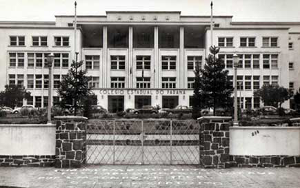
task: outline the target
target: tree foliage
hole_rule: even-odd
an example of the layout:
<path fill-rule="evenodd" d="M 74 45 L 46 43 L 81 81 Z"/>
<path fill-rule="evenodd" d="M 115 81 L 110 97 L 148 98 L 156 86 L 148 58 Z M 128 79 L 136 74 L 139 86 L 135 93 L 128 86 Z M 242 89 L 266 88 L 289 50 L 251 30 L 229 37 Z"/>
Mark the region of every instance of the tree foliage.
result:
<path fill-rule="evenodd" d="M 76 115 L 79 108 L 82 108 L 86 99 L 91 93 L 91 89 L 88 85 L 88 81 L 89 82 L 91 78 L 87 76 L 86 75 L 87 71 L 80 68 L 82 66 L 83 62 L 83 61 L 78 62 L 74 61 L 72 62 L 71 68 L 66 76 L 62 80 L 58 89 L 58 95 L 59 95 L 61 99 L 61 103 L 60 104 L 62 108 L 64 108 L 68 105 L 74 107 L 74 115 Z"/>
<path fill-rule="evenodd" d="M 28 99 L 27 100 L 30 98 L 31 94 L 30 92 L 26 91 L 24 86 L 16 85 L 5 85 L 5 91 L 0 92 L 0 104 L 6 106 L 13 108 L 19 105 L 17 104 L 24 99 Z"/>
<path fill-rule="evenodd" d="M 259 97 L 266 107 L 267 106 L 281 107 L 282 103 L 287 100 L 292 96 L 291 92 L 287 89 L 283 87 L 281 87 L 277 85 L 265 85 L 258 90 L 254 92 L 254 96 L 257 97 Z"/>
<path fill-rule="evenodd" d="M 200 113 L 201 109 L 201 99 L 200 82 L 200 78 L 201 80 L 200 73 L 200 65 L 198 64 L 196 64 L 196 67 L 194 71 L 195 77 L 194 88 L 194 92 L 192 100 L 193 100 L 192 103 L 193 108 L 192 115 L 195 120 L 197 118 L 202 114 Z"/>
<path fill-rule="evenodd" d="M 214 115 L 217 108 L 228 108 L 232 107 L 232 101 L 231 96 L 233 89 L 231 82 L 228 76 L 228 70 L 225 70 L 225 65 L 223 61 L 216 56 L 219 52 L 220 48 L 213 46 L 210 49 L 210 53 L 206 59 L 206 63 L 203 69 L 200 69 L 200 76 L 198 85 L 200 94 L 199 94 L 201 102 L 201 106 L 205 108 L 213 108 Z"/>
<path fill-rule="evenodd" d="M 295 108 L 298 110 L 296 111 L 300 111 L 300 87 L 299 90 L 295 93 L 294 98 Z"/>

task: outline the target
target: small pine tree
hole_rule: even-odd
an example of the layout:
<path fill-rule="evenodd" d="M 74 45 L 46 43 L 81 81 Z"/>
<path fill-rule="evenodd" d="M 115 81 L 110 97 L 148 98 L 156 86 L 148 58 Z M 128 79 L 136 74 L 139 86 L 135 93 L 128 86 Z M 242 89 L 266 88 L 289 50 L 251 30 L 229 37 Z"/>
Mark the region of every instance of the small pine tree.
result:
<path fill-rule="evenodd" d="M 194 88 L 193 86 L 194 92 L 192 100 L 192 105 L 193 107 L 192 116 L 195 120 L 196 119 L 201 116 L 201 101 L 200 84 L 200 68 L 199 64 L 196 64 L 196 67 L 194 71 L 195 77 Z"/>
<path fill-rule="evenodd" d="M 228 70 L 225 70 L 225 65 L 223 61 L 216 56 L 219 52 L 220 48 L 213 46 L 210 48 L 210 52 L 203 69 L 200 69 L 201 78 L 199 83 L 201 95 L 201 99 L 203 107 L 207 108 L 213 108 L 213 112 L 215 116 L 216 108 L 223 108 L 227 109 L 232 107 L 232 101 L 231 97 L 233 89 L 231 82 L 228 76 Z"/>
<path fill-rule="evenodd" d="M 82 66 L 83 62 L 84 61 L 77 62 L 75 61 L 74 60 L 68 73 L 66 77 L 63 78 L 58 89 L 58 95 L 59 95 L 61 99 L 61 103 L 60 104 L 62 108 L 64 108 L 68 105 L 70 105 L 74 107 L 74 115 L 77 115 L 77 111 L 78 109 L 83 107 L 84 106 L 84 102 L 86 99 L 91 93 L 91 89 L 88 85 L 88 81 L 89 82 L 91 78 L 86 76 L 87 71 L 86 70 L 78 69 Z"/>

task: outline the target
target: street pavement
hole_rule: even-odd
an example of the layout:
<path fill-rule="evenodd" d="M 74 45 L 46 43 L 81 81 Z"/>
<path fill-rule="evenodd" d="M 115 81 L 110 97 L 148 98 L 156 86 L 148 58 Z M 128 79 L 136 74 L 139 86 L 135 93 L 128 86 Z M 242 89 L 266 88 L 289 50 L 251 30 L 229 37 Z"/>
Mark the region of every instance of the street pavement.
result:
<path fill-rule="evenodd" d="M 300 168 L 241 168 L 219 169 L 203 169 L 196 166 L 176 165 L 172 166 L 162 165 L 99 165 L 97 166 L 90 166 L 78 169 L 35 168 L 27 167 L 0 167 L 0 188 L 5 187 L 19 187 L 58 188 L 134 188 L 193 188 L 197 187 L 210 188 L 241 188 L 245 187 L 250 188 L 300 188 Z"/>

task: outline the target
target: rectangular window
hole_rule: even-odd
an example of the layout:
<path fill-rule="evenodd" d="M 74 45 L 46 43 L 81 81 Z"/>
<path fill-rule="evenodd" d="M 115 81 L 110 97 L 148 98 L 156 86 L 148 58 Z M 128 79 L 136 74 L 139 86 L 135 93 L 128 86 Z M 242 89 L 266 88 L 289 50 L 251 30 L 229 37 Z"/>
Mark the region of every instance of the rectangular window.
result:
<path fill-rule="evenodd" d="M 289 88 L 292 92 L 294 89 L 294 82 L 289 82 Z"/>
<path fill-rule="evenodd" d="M 243 76 L 237 76 L 237 89 L 239 90 L 243 90 Z"/>
<path fill-rule="evenodd" d="M 165 70 L 175 70 L 176 68 L 176 56 L 162 56 L 162 69 Z"/>
<path fill-rule="evenodd" d="M 88 84 L 89 87 L 92 88 L 99 88 L 99 77 L 92 77 Z"/>
<path fill-rule="evenodd" d="M 188 56 L 187 59 L 187 69 L 190 70 L 195 70 L 196 65 L 198 65 L 200 69 L 202 65 L 202 56 Z"/>
<path fill-rule="evenodd" d="M 59 97 L 57 96 L 53 96 L 53 105 L 55 106 L 59 105 Z"/>
<path fill-rule="evenodd" d="M 41 102 L 42 104 L 41 97 L 41 96 L 35 96 L 35 107 L 41 107 Z"/>
<path fill-rule="evenodd" d="M 125 88 L 125 77 L 111 77 L 111 88 Z"/>
<path fill-rule="evenodd" d="M 42 87 L 42 75 L 35 75 L 35 88 L 37 89 L 41 89 Z"/>
<path fill-rule="evenodd" d="M 238 54 L 239 57 L 238 68 L 243 68 L 244 56 L 243 54 Z"/>
<path fill-rule="evenodd" d="M 60 68 L 61 66 L 61 54 L 59 53 L 54 53 L 54 66 L 52 67 L 56 68 Z"/>
<path fill-rule="evenodd" d="M 24 75 L 22 74 L 18 74 L 17 77 L 17 85 L 20 86 L 24 86 Z"/>
<path fill-rule="evenodd" d="M 240 46 L 243 47 L 255 47 L 255 37 L 241 37 L 240 40 Z"/>
<path fill-rule="evenodd" d="M 44 89 L 47 89 L 49 86 L 49 75 L 44 75 L 44 80 L 43 78 L 44 84 Z"/>
<path fill-rule="evenodd" d="M 270 76 L 263 76 L 263 85 L 269 85 L 270 83 Z"/>
<path fill-rule="evenodd" d="M 15 74 L 9 74 L 9 85 L 15 85 Z"/>
<path fill-rule="evenodd" d="M 276 76 L 271 76 L 272 80 L 272 85 L 278 85 L 278 78 L 280 77 Z"/>
<path fill-rule="evenodd" d="M 278 54 L 271 54 L 271 68 L 273 69 L 277 69 L 278 67 Z"/>
<path fill-rule="evenodd" d="M 263 68 L 265 69 L 269 69 L 270 67 L 270 54 L 263 54 Z"/>
<path fill-rule="evenodd" d="M 86 69 L 92 69 L 99 70 L 100 64 L 100 56 L 96 55 L 87 55 L 86 57 L 85 55 L 86 63 Z"/>
<path fill-rule="evenodd" d="M 254 97 L 254 108 L 260 108 L 260 98 L 258 97 Z"/>
<path fill-rule="evenodd" d="M 34 57 L 34 53 L 29 53 L 27 54 L 28 64 L 28 68 L 33 68 L 34 66 L 34 62 L 35 58 Z"/>
<path fill-rule="evenodd" d="M 125 56 L 111 56 L 111 69 L 114 70 L 125 70 Z"/>
<path fill-rule="evenodd" d="M 277 47 L 278 45 L 278 38 L 276 37 L 264 37 L 262 38 L 263 46 L 264 47 Z"/>
<path fill-rule="evenodd" d="M 27 88 L 29 89 L 33 89 L 34 87 L 34 75 L 30 74 L 28 74 L 27 77 Z"/>
<path fill-rule="evenodd" d="M 53 88 L 57 89 L 58 88 L 60 87 L 60 77 L 62 76 L 58 75 L 53 75 Z"/>
<path fill-rule="evenodd" d="M 289 62 L 289 70 L 294 70 L 294 63 L 293 62 Z"/>
<path fill-rule="evenodd" d="M 33 36 L 32 39 L 32 46 L 47 46 L 47 37 L 45 36 Z"/>
<path fill-rule="evenodd" d="M 42 68 L 43 66 L 43 54 L 41 53 L 37 53 L 35 54 L 36 56 L 36 66 L 35 64 L 36 68 Z"/>
<path fill-rule="evenodd" d="M 252 76 L 245 76 L 245 90 L 251 90 L 251 80 Z"/>
<path fill-rule="evenodd" d="M 150 70 L 151 68 L 151 56 L 136 56 L 136 69 L 139 70 L 145 69 Z"/>
<path fill-rule="evenodd" d="M 253 54 L 253 69 L 259 69 L 260 67 L 260 54 Z"/>
<path fill-rule="evenodd" d="M 69 54 L 67 53 L 62 53 L 62 67 L 64 68 L 68 68 L 69 66 Z"/>
<path fill-rule="evenodd" d="M 57 36 L 59 37 L 54 37 L 54 40 L 55 46 L 69 46 L 69 37 Z"/>
<path fill-rule="evenodd" d="M 15 66 L 22 68 L 24 67 L 24 53 L 9 53 L 9 66 L 12 67 L 17 67 Z"/>
<path fill-rule="evenodd" d="M 244 62 L 245 68 L 251 68 L 251 59 L 252 55 L 250 54 L 245 54 L 245 57 Z"/>
<path fill-rule="evenodd" d="M 245 105 L 246 109 L 251 109 L 252 107 L 252 98 L 250 97 L 246 97 L 245 100 Z"/>
<path fill-rule="evenodd" d="M 10 36 L 10 46 L 25 46 L 25 36 Z"/>
<path fill-rule="evenodd" d="M 260 76 L 253 76 L 253 89 L 256 90 L 260 89 Z"/>
<path fill-rule="evenodd" d="M 218 40 L 218 46 L 221 47 L 233 47 L 233 37 L 219 37 Z"/>
<path fill-rule="evenodd" d="M 176 77 L 162 77 L 162 88 L 176 88 Z"/>
<path fill-rule="evenodd" d="M 188 82 L 188 88 L 191 88 L 189 89 L 194 88 L 195 78 L 196 77 L 188 77 L 187 84 Z"/>
<path fill-rule="evenodd" d="M 19 67 L 23 68 L 24 66 L 24 53 L 17 53 L 17 63 L 18 67 Z"/>
<path fill-rule="evenodd" d="M 230 86 L 233 87 L 233 76 L 229 75 L 228 77 L 229 83 L 230 81 Z"/>
<path fill-rule="evenodd" d="M 136 88 L 150 88 L 151 83 L 150 81 L 150 77 L 136 77 Z"/>
<path fill-rule="evenodd" d="M 244 107 L 244 98 L 242 97 L 237 97 L 238 108 L 243 109 Z"/>
<path fill-rule="evenodd" d="M 43 103 L 44 107 L 47 107 L 48 105 L 48 96 L 44 96 L 43 99 Z"/>
<path fill-rule="evenodd" d="M 293 48 L 293 42 L 289 42 L 288 45 L 289 50 L 292 50 Z"/>

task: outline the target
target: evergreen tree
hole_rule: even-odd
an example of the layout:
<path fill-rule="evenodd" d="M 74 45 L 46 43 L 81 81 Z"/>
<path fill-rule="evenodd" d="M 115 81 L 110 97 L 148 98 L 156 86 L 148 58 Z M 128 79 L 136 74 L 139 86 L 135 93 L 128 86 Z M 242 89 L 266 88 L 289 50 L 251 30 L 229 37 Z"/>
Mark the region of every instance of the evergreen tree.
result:
<path fill-rule="evenodd" d="M 29 99 L 31 95 L 31 93 L 26 91 L 24 86 L 14 85 L 5 85 L 5 91 L 0 92 L 0 105 L 1 105 L 7 106 L 13 108 L 19 105 L 17 104 L 24 99 Z"/>
<path fill-rule="evenodd" d="M 202 106 L 205 108 L 213 108 L 214 115 L 217 108 L 223 108 L 227 109 L 232 107 L 232 101 L 231 97 L 233 90 L 233 88 L 228 76 L 228 70 L 225 70 L 225 65 L 223 61 L 216 56 L 219 52 L 220 48 L 213 46 L 210 49 L 210 53 L 206 59 L 206 63 L 203 69 L 200 69 L 201 78 L 199 83 L 201 96 Z"/>
<path fill-rule="evenodd" d="M 294 96 L 295 109 L 299 112 L 300 110 L 300 87 L 299 89 Z"/>
<path fill-rule="evenodd" d="M 194 92 L 192 100 L 192 108 L 193 106 L 192 116 L 195 120 L 196 119 L 201 116 L 201 101 L 200 84 L 200 68 L 199 64 L 196 64 L 196 67 L 194 71 L 195 77 L 194 88 L 193 86 Z"/>
<path fill-rule="evenodd" d="M 77 115 L 77 111 L 78 109 L 83 107 L 84 106 L 84 102 L 86 99 L 91 93 L 91 88 L 89 88 L 88 83 L 89 82 L 91 78 L 86 76 L 87 71 L 80 68 L 82 66 L 83 62 L 84 61 L 77 62 L 73 60 L 73 64 L 72 62 L 71 68 L 66 76 L 62 80 L 58 89 L 58 94 L 61 99 L 61 103 L 60 104 L 62 108 L 65 108 L 68 104 L 70 107 L 70 105 L 74 107 L 74 115 Z"/>

